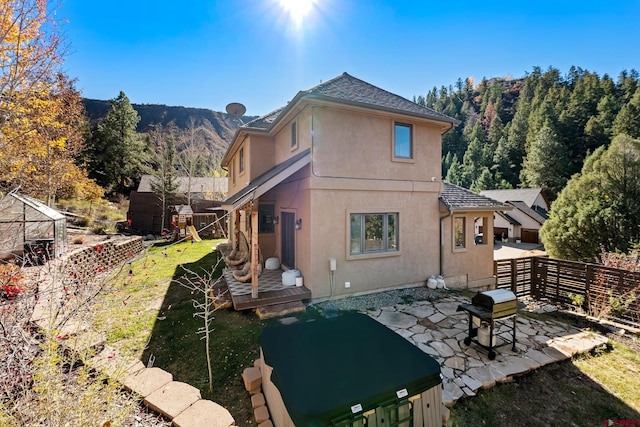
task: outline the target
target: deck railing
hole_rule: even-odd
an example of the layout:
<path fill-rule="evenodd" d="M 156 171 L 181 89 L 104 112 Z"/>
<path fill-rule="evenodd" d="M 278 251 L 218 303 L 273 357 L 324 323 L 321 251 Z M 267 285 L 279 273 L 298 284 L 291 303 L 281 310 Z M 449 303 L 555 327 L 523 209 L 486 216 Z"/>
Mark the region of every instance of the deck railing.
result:
<path fill-rule="evenodd" d="M 604 318 L 636 327 L 640 327 L 640 273 L 592 264 L 541 257 L 520 258 L 494 261 L 494 273 L 498 288 L 511 289 L 519 298 L 532 297 L 536 299 L 546 299 L 552 302 L 580 306 L 586 313 L 600 318 Z"/>

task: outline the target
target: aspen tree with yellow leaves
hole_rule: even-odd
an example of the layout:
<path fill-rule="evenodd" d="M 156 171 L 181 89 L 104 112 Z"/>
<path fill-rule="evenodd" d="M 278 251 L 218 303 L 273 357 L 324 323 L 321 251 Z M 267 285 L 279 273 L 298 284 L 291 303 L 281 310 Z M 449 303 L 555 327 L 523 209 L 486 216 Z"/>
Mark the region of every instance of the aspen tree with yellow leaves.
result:
<path fill-rule="evenodd" d="M 100 197 L 103 192 L 94 182 L 88 179 L 85 169 L 78 163 L 84 148 L 84 136 L 87 126 L 80 94 L 74 88 L 73 81 L 60 72 L 63 56 L 63 46 L 60 35 L 59 24 L 53 17 L 54 3 L 43 0 L 0 0 L 0 192 L 18 188 L 23 192 L 47 201 L 50 206 L 60 196 L 90 198 Z"/>

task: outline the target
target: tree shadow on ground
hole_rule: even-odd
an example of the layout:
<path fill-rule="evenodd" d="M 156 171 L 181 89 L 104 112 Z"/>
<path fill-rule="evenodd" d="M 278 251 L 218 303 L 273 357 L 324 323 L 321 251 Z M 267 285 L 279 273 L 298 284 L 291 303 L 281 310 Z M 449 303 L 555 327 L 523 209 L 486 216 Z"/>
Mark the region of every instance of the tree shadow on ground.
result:
<path fill-rule="evenodd" d="M 194 300 L 202 302 L 205 296 L 194 292 L 181 284 L 189 277 L 190 272 L 195 272 L 199 277 L 212 271 L 217 264 L 216 277 L 221 274 L 223 263 L 218 263 L 221 256 L 217 250 L 194 262 L 177 267 L 154 326 L 142 360 L 153 360 L 153 366 L 159 367 L 173 374 L 173 380 L 185 382 L 199 389 L 203 398 L 212 400 L 228 409 L 238 425 L 246 425 L 253 417 L 249 395 L 244 388 L 241 376 L 243 369 L 252 365 L 259 356 L 258 340 L 263 324 L 253 312 L 239 312 L 230 308 L 219 310 L 213 313 L 210 352 L 212 360 L 213 379 L 213 392 L 210 392 L 205 343 L 202 335 L 196 332 L 205 325 L 203 319 L 195 315 Z M 190 280 L 199 280 L 196 276 Z"/>
<path fill-rule="evenodd" d="M 612 394 L 578 368 L 571 359 L 549 365 L 523 376 L 517 377 L 510 383 L 498 384 L 492 388 L 480 391 L 477 396 L 460 400 L 452 407 L 452 426 L 483 426 L 483 427 L 514 425 L 538 426 L 565 425 L 595 426 L 620 424 L 608 424 L 608 420 L 640 420 L 640 413 Z"/>

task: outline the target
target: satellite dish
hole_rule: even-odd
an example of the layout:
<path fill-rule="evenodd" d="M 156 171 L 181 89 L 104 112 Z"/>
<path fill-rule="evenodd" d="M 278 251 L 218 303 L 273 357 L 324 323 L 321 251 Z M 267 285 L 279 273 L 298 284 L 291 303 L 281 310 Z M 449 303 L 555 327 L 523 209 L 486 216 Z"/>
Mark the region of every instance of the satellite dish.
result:
<path fill-rule="evenodd" d="M 229 103 L 226 107 L 226 110 L 228 114 L 236 118 L 240 118 L 246 112 L 246 108 L 243 104 L 234 102 L 231 102 L 233 103 Z"/>

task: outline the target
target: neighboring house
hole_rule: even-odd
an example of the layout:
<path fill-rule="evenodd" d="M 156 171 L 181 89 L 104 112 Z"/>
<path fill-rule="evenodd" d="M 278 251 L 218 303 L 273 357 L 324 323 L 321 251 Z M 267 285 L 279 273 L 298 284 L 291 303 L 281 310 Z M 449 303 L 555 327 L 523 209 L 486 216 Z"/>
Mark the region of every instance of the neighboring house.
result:
<path fill-rule="evenodd" d="M 228 185 L 228 180 L 226 177 L 222 178 L 210 177 L 176 177 L 174 180 L 178 186 L 176 193 L 186 195 L 190 187 L 191 199 L 218 200 L 223 199 L 227 195 Z M 147 193 L 153 192 L 152 188 L 153 176 L 145 173 L 141 178 L 137 191 Z"/>
<path fill-rule="evenodd" d="M 494 233 L 497 240 L 522 241 L 526 243 L 540 243 L 539 234 L 539 230 L 547 218 L 550 205 L 541 188 L 530 188 L 524 189 L 487 190 L 479 192 L 480 194 L 504 203 L 512 207 L 510 213 L 498 212 L 494 222 Z"/>
<path fill-rule="evenodd" d="M 131 221 L 131 228 L 137 232 L 159 234 L 165 229 L 171 229 L 171 216 L 168 211 L 171 206 L 188 204 L 186 191 L 189 187 L 189 177 L 177 177 L 178 188 L 175 196 L 168 197 L 164 207 L 168 210 L 164 214 L 165 223 L 162 225 L 162 202 L 159 196 L 152 191 L 153 175 L 143 175 L 137 191 L 132 191 L 130 196 L 128 217 Z M 198 230 L 214 221 L 216 217 L 222 217 L 221 201 L 227 194 L 227 178 L 201 177 L 191 177 L 191 207 L 194 213 L 193 224 Z M 201 234 L 207 236 L 218 235 L 218 227 L 210 227 Z"/>
<path fill-rule="evenodd" d="M 309 90 L 299 92 L 286 106 L 248 123 L 238 129 L 221 165 L 229 171 L 229 197 L 222 206 L 230 212 L 230 236 L 241 230 L 251 242 L 257 242 L 263 258 L 278 256 L 284 269 L 299 269 L 313 299 L 359 294 L 399 287 L 424 284 L 430 276 L 442 274 L 449 285 L 460 287 L 484 287 L 493 284 L 493 244 L 474 245 L 474 218 L 485 218 L 487 230 L 493 230 L 493 212 L 509 208 L 502 204 L 441 181 L 441 135 L 453 127 L 458 121 L 344 73 Z"/>

